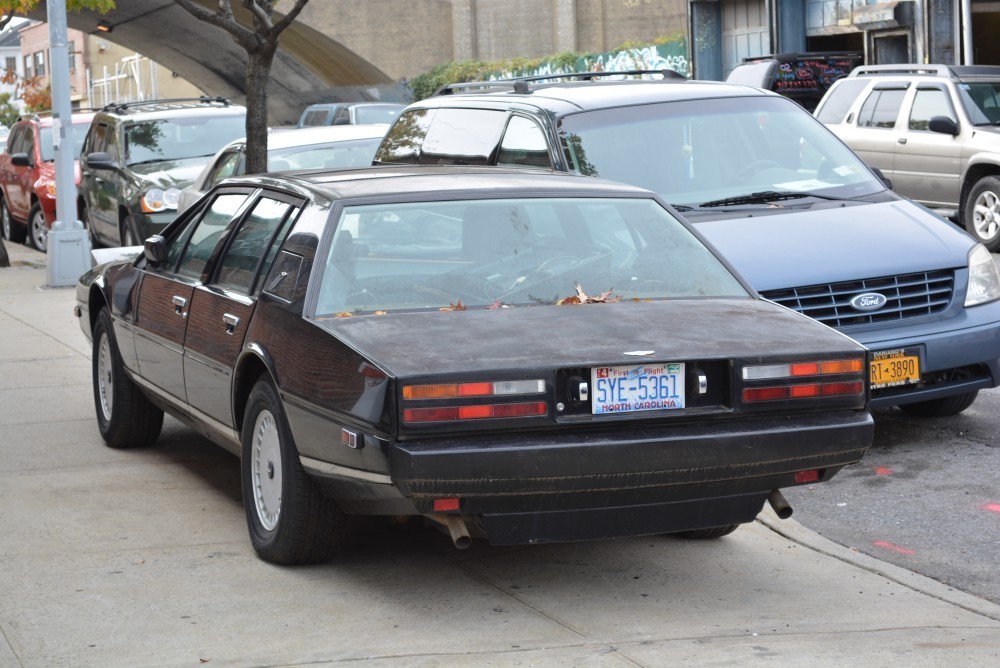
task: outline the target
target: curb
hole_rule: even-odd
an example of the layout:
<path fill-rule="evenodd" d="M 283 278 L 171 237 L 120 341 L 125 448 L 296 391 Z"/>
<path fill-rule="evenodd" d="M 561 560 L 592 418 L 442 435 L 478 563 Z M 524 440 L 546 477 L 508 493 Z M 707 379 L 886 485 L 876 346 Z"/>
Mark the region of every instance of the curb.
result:
<path fill-rule="evenodd" d="M 843 546 L 827 539 L 792 519 L 780 520 L 770 507 L 765 507 L 764 511 L 758 515 L 757 522 L 781 536 L 806 548 L 876 574 L 912 590 L 982 616 L 1000 621 L 1000 605 L 956 589 L 931 578 L 885 562 L 854 549 Z"/>

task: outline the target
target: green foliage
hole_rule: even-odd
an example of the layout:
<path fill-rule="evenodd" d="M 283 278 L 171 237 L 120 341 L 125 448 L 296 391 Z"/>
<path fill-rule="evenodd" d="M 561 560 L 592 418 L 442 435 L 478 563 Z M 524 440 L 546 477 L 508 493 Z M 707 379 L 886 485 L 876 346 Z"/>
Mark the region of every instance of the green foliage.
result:
<path fill-rule="evenodd" d="M 546 65 L 555 71 L 575 71 L 579 60 L 596 55 L 588 52 L 564 52 L 559 54 L 538 58 L 517 58 L 492 61 L 460 61 L 444 63 L 408 81 L 413 101 L 430 97 L 442 86 L 453 83 L 488 80 L 492 76 L 506 72 L 518 73 L 537 70 Z M 611 51 L 615 51 L 682 42 L 686 39 L 682 31 L 671 35 L 657 38 L 651 43 L 629 41 Z"/>
<path fill-rule="evenodd" d="M 0 93 L 0 122 L 9 128 L 19 117 L 19 110 L 11 103 L 12 95 L 10 92 Z"/>

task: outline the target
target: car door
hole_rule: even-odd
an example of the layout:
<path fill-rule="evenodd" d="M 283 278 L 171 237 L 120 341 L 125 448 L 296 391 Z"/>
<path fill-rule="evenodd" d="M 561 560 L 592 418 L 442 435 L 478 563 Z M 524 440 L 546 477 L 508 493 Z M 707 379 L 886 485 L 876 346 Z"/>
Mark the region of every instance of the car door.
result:
<path fill-rule="evenodd" d="M 951 119 L 960 128 L 958 115 L 951 102 L 947 88 L 942 84 L 918 84 L 904 108 L 906 123 L 902 128 L 895 147 L 893 184 L 895 192 L 927 205 L 937 207 L 957 207 L 960 197 L 962 169 L 961 165 L 963 141 L 958 137 L 929 130 L 929 122 L 932 117 L 943 116 Z"/>
<path fill-rule="evenodd" d="M 26 221 L 30 207 L 30 196 L 36 160 L 34 132 L 31 124 L 25 124 L 15 129 L 16 135 L 11 144 L 11 155 L 22 154 L 26 156 L 30 165 L 11 165 L 13 173 L 7 185 L 7 202 L 11 215 L 19 221 Z"/>
<path fill-rule="evenodd" d="M 113 162 L 120 166 L 120 157 L 117 150 L 118 142 L 113 140 L 116 129 L 114 124 L 104 121 L 95 121 L 85 141 L 81 157 L 81 174 L 80 189 L 86 208 L 85 217 L 87 223 L 93 228 L 92 233 L 105 240 L 114 241 L 118 240 L 117 180 L 114 167 L 92 160 L 91 156 L 96 153 L 106 153 Z"/>
<path fill-rule="evenodd" d="M 894 178 L 895 147 L 898 139 L 901 135 L 898 124 L 903 101 L 906 95 L 909 82 L 878 82 L 871 90 L 859 109 L 853 134 L 847 144 L 871 167 L 878 168 L 890 179 Z"/>
<path fill-rule="evenodd" d="M 253 314 L 257 295 L 283 239 L 300 207 L 298 201 L 283 195 L 269 192 L 258 197 L 249 207 L 236 228 L 227 235 L 227 242 L 210 279 L 194 288 L 184 346 L 184 372 L 187 400 L 194 408 L 227 427 L 237 427 L 231 407 L 233 372 L 242 349 L 249 322 Z"/>
<path fill-rule="evenodd" d="M 222 192 L 206 207 L 177 230 L 172 230 L 169 238 L 167 259 L 159 266 L 150 268 L 140 284 L 133 330 L 139 375 L 161 393 L 182 404 L 187 401 L 184 383 L 183 348 L 195 287 L 201 284 L 210 270 L 213 258 L 224 241 L 226 229 L 250 195 L 248 190 L 233 192 Z"/>

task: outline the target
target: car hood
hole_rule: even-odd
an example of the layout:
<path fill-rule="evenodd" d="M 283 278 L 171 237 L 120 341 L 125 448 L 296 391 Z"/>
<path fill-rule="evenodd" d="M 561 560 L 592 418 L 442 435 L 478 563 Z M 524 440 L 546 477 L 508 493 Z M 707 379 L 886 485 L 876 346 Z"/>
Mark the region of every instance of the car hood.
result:
<path fill-rule="evenodd" d="M 858 344 L 827 327 L 787 309 L 755 299 L 724 299 L 641 302 L 410 313 L 318 319 L 317 324 L 334 334 L 395 377 L 418 376 L 441 373 L 475 373 L 483 371 L 639 364 L 645 361 L 676 361 L 807 354 L 820 352 L 860 350 Z M 647 351 L 646 355 L 626 354 Z"/>
<path fill-rule="evenodd" d="M 148 181 L 153 185 L 165 188 L 171 187 L 184 188 L 191 184 L 201 172 L 211 156 L 206 156 L 179 160 L 160 161 L 133 165 L 128 168 L 139 177 Z"/>
<path fill-rule="evenodd" d="M 836 203 L 823 204 L 804 210 L 791 208 L 778 212 L 747 209 L 732 212 L 732 217 L 699 221 L 697 214 L 685 214 L 696 223 L 696 227 L 759 292 L 778 289 L 963 267 L 968 264 L 968 254 L 974 243 L 968 235 L 951 223 L 912 202 L 900 201 L 841 205 Z"/>

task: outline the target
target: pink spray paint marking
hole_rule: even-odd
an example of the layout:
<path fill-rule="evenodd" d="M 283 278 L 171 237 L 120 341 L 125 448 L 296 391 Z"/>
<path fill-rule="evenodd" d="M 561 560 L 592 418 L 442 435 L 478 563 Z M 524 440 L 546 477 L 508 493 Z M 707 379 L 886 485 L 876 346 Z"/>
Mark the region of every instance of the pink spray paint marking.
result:
<path fill-rule="evenodd" d="M 891 468 L 885 467 L 874 467 L 874 473 L 881 476 L 884 475 L 890 475 L 893 473 Z"/>
<path fill-rule="evenodd" d="M 984 506 L 983 509 L 989 511 L 993 512 L 1000 513 L 1000 503 L 991 503 Z"/>
<path fill-rule="evenodd" d="M 875 546 L 890 550 L 898 553 L 907 555 L 911 555 L 915 554 L 915 551 L 910 549 L 895 545 L 886 541 L 880 541 L 882 540 L 873 542 Z"/>

